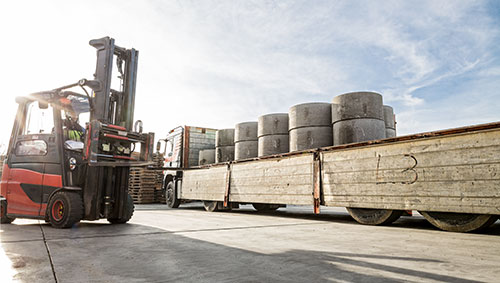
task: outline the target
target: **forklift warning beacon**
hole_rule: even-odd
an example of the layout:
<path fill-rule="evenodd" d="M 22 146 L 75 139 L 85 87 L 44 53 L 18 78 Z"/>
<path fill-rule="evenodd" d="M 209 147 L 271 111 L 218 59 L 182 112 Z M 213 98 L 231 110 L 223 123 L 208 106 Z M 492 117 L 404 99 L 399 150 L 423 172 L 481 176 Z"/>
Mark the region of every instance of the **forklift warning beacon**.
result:
<path fill-rule="evenodd" d="M 138 50 L 123 48 L 115 45 L 112 38 L 107 37 L 90 41 L 90 45 L 97 49 L 97 64 L 93 80 L 82 79 L 78 82 L 49 91 L 38 92 L 25 97 L 19 97 L 15 100 L 19 105 L 10 140 L 7 156 L 3 166 L 0 195 L 1 209 L 1 223 L 10 223 L 16 218 L 43 219 L 51 223 L 52 227 L 63 228 L 70 227 L 81 220 L 94 220 L 105 218 L 112 223 L 126 223 L 131 217 L 135 208 L 128 193 L 129 171 L 131 166 L 145 166 L 151 159 L 154 133 L 143 134 L 141 122 L 133 123 L 138 56 Z M 120 77 L 119 91 L 111 88 L 111 81 L 114 61 Z M 76 92 L 70 89 L 76 89 L 82 92 Z M 131 154 L 140 150 L 140 154 Z"/>

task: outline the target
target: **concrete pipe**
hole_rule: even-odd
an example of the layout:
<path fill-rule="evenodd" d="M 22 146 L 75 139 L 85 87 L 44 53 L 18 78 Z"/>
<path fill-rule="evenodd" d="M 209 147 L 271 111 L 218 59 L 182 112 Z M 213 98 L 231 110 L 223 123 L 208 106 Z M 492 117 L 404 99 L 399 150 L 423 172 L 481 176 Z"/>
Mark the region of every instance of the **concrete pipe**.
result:
<path fill-rule="evenodd" d="M 383 103 L 382 95 L 372 92 L 353 92 L 340 95 L 333 98 L 332 115 L 332 122 L 350 119 L 365 118 L 371 118 L 384 120 Z"/>
<path fill-rule="evenodd" d="M 285 153 L 289 152 L 289 138 L 288 134 L 282 134 L 280 135 L 268 135 L 262 136 L 258 138 L 258 155 L 259 157 L 277 154 Z"/>
<path fill-rule="evenodd" d="M 234 140 L 235 144 L 236 142 L 245 141 L 257 141 L 257 133 L 258 123 L 256 122 L 242 122 L 244 123 L 239 123 L 235 125 Z"/>
<path fill-rule="evenodd" d="M 258 156 L 258 143 L 257 139 L 252 141 L 239 141 L 235 143 L 235 160 L 239 160 L 256 157 Z"/>
<path fill-rule="evenodd" d="M 229 146 L 234 146 L 234 136 L 235 130 L 233 129 L 221 129 L 216 131 L 216 136 L 215 145 L 216 147 Z"/>
<path fill-rule="evenodd" d="M 199 165 L 204 165 L 211 164 L 215 163 L 215 149 L 204 149 L 199 151 Z"/>
<path fill-rule="evenodd" d="M 288 124 L 288 114 L 284 113 L 277 113 L 273 114 L 269 114 L 258 117 L 258 137 L 267 135 L 284 134 L 288 134 L 289 127 Z"/>
<path fill-rule="evenodd" d="M 397 136 L 396 135 L 396 128 L 395 117 L 393 109 L 391 106 L 384 105 L 383 107 L 384 113 L 384 119 L 386 130 L 386 138 L 393 137 Z"/>
<path fill-rule="evenodd" d="M 331 117 L 331 103 L 305 103 L 291 107 L 289 113 L 289 145 L 290 151 L 296 151 L 329 146 L 333 145 Z"/>
<path fill-rule="evenodd" d="M 290 130 L 289 134 L 290 152 L 323 147 L 329 146 L 333 145 L 332 128 L 331 126 L 317 126 L 315 127 L 306 127 L 298 128 Z"/>
<path fill-rule="evenodd" d="M 303 104 L 299 104 L 291 107 L 289 111 L 289 130 L 294 129 L 302 127 L 317 126 L 327 126 L 331 125 L 331 103 L 305 103 Z"/>
<path fill-rule="evenodd" d="M 396 130 L 394 129 L 389 128 L 385 128 L 386 136 L 386 138 L 396 137 Z"/>
<path fill-rule="evenodd" d="M 215 160 L 216 158 L 216 163 L 218 163 L 232 161 L 234 160 L 234 156 L 235 146 L 223 146 L 221 147 L 216 147 L 216 155 Z"/>
<path fill-rule="evenodd" d="M 359 142 L 373 140 L 384 139 L 386 134 L 385 129 L 385 124 L 383 120 L 377 119 L 366 118 L 364 119 L 354 119 L 348 120 L 338 121 L 333 124 L 333 131 L 334 145 L 338 145 Z"/>

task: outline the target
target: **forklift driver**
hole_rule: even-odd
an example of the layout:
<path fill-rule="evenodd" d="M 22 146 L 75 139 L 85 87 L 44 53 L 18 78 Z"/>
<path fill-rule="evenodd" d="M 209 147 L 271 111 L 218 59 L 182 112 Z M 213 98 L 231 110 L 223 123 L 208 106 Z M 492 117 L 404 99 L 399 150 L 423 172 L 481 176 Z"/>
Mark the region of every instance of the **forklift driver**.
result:
<path fill-rule="evenodd" d="M 65 117 L 66 115 L 64 122 L 64 134 L 65 140 L 71 140 L 81 142 L 83 141 L 83 137 L 85 132 L 85 130 L 78 122 L 78 116 L 76 112 L 74 110 L 70 109 L 65 111 Z"/>

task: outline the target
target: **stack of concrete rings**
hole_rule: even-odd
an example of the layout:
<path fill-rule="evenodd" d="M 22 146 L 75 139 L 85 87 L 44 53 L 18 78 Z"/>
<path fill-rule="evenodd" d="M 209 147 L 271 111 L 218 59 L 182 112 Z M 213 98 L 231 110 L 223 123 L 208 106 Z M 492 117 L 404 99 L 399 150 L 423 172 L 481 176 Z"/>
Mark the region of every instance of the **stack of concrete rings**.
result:
<path fill-rule="evenodd" d="M 215 161 L 217 163 L 232 161 L 234 160 L 234 153 L 235 149 L 234 142 L 234 135 L 235 129 L 222 129 L 216 131 L 216 139 L 215 144 L 216 148 Z"/>
<path fill-rule="evenodd" d="M 331 103 L 305 103 L 297 105 L 291 107 L 289 111 L 289 146 L 290 152 L 324 147 L 333 145 L 331 110 Z"/>
<path fill-rule="evenodd" d="M 277 113 L 273 114 L 269 114 L 258 117 L 258 155 L 259 157 L 289 152 L 289 144 L 288 121 L 288 114 L 284 113 Z"/>
<path fill-rule="evenodd" d="M 235 160 L 238 160 L 250 158 L 257 157 L 258 153 L 258 141 L 257 134 L 258 122 L 243 122 L 235 125 L 235 133 L 234 137 L 235 149 Z"/>
<path fill-rule="evenodd" d="M 382 95 L 372 92 L 353 92 L 340 95 L 333 98 L 332 111 L 332 117 L 334 145 L 338 145 L 365 141 L 383 139 L 386 137 Z"/>

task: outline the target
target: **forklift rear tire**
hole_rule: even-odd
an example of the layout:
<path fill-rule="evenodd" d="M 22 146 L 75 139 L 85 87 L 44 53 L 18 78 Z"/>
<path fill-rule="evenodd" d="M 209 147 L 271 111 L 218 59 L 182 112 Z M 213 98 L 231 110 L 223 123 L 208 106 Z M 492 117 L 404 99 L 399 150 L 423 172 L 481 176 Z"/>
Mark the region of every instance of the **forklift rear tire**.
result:
<path fill-rule="evenodd" d="M 124 214 L 122 218 L 109 218 L 107 219 L 110 223 L 115 224 L 123 224 L 129 221 L 131 218 L 134 212 L 135 207 L 133 201 L 132 197 L 128 194 L 127 195 L 127 201 L 125 207 Z"/>
<path fill-rule="evenodd" d="M 7 202 L 3 200 L 1 201 L 0 202 L 0 223 L 3 224 L 10 224 L 13 220 L 14 222 L 15 218 L 9 217 L 5 214 L 7 214 Z"/>
<path fill-rule="evenodd" d="M 167 207 L 172 208 L 178 208 L 180 204 L 180 200 L 178 199 L 173 181 L 169 181 L 166 187 L 166 201 Z"/>
<path fill-rule="evenodd" d="M 83 215 L 83 204 L 81 196 L 75 192 L 63 191 L 59 191 L 52 196 L 47 207 L 47 212 L 49 221 L 52 226 L 56 228 L 67 228 L 71 227 L 82 219 Z"/>

